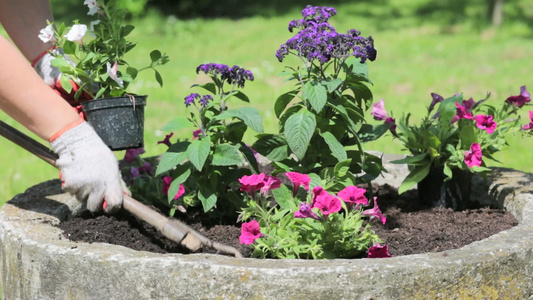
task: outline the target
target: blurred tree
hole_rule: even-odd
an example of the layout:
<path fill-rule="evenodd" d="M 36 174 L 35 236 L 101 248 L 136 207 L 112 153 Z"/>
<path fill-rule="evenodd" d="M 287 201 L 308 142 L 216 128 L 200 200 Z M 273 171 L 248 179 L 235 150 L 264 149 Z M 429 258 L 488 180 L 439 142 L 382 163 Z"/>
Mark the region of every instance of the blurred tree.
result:
<path fill-rule="evenodd" d="M 493 26 L 500 26 L 503 20 L 503 8 L 504 0 L 487 0 L 488 4 L 488 7 L 487 14 L 490 21 Z"/>

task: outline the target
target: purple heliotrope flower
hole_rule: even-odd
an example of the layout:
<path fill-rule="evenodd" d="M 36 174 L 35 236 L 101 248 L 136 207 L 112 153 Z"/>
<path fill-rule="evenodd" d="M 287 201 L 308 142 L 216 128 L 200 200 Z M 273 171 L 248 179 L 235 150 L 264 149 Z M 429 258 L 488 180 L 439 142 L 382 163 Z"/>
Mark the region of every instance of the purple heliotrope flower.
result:
<path fill-rule="evenodd" d="M 316 213 L 312 211 L 312 208 L 310 204 L 306 202 L 302 203 L 300 203 L 298 211 L 294 212 L 294 217 L 297 218 L 312 218 L 316 220 L 320 220 L 320 218 Z"/>
<path fill-rule="evenodd" d="M 468 150 L 464 152 L 465 156 L 464 161 L 466 165 L 470 168 L 474 166 L 481 166 L 482 162 L 482 153 L 480 145 L 477 143 L 473 143 L 471 146 L 470 150 Z"/>
<path fill-rule="evenodd" d="M 367 258 L 384 258 L 391 257 L 391 256 L 388 250 L 388 246 L 386 245 L 380 245 L 380 244 L 376 242 L 373 246 L 369 248 Z"/>
<path fill-rule="evenodd" d="M 197 93 L 191 93 L 191 94 L 185 97 L 185 103 L 186 107 L 188 107 L 196 102 L 195 101 L 195 100 L 200 98 L 201 96 Z"/>
<path fill-rule="evenodd" d="M 337 193 L 338 197 L 342 199 L 344 201 L 352 205 L 368 205 L 368 199 L 365 197 L 366 189 L 357 187 L 358 186 L 348 186 L 342 190 Z"/>
<path fill-rule="evenodd" d="M 248 193 L 253 197 L 254 197 L 256 192 L 261 189 L 264 185 L 265 173 L 261 173 L 259 174 L 245 175 L 239 179 L 237 180 L 241 183 L 241 187 L 240 190 Z"/>
<path fill-rule="evenodd" d="M 123 159 L 125 162 L 129 163 L 133 162 L 136 158 L 137 157 L 145 152 L 144 148 L 140 147 L 142 148 L 130 149 L 126 150 L 125 155 Z"/>
<path fill-rule="evenodd" d="M 495 130 L 497 126 L 497 123 L 493 120 L 493 116 L 491 115 L 484 115 L 480 114 L 475 116 L 476 126 L 480 129 L 485 130 L 488 134 L 492 134 Z"/>
<path fill-rule="evenodd" d="M 442 96 L 435 93 L 431 93 L 432 99 L 432 101 L 428 109 L 429 113 L 430 112 L 434 109 L 434 106 L 438 103 L 442 102 L 445 99 Z"/>
<path fill-rule="evenodd" d="M 362 215 L 369 216 L 371 220 L 375 218 L 377 218 L 381 220 L 382 224 L 384 224 L 386 223 L 386 219 L 379 208 L 377 202 L 377 197 L 375 197 L 373 198 L 374 206 L 372 209 L 363 210 Z"/>
<path fill-rule="evenodd" d="M 251 220 L 253 221 L 247 222 L 242 224 L 241 229 L 241 234 L 239 237 L 240 243 L 245 244 L 252 244 L 256 239 L 261 238 L 262 234 L 261 233 L 259 223 L 255 220 Z"/>
<path fill-rule="evenodd" d="M 203 64 L 197 67 L 196 72 L 197 74 L 201 71 L 206 74 L 219 78 L 220 81 L 225 81 L 229 84 L 236 84 L 238 87 L 243 88 L 246 80 L 253 81 L 254 79 L 252 72 L 236 65 L 231 68 L 227 65 L 223 64 L 210 63 L 206 64 Z"/>
<path fill-rule="evenodd" d="M 212 95 L 204 95 L 199 101 L 199 102 L 202 107 L 206 107 L 209 103 L 209 102 L 213 100 L 213 99 Z"/>
<path fill-rule="evenodd" d="M 318 208 L 325 217 L 326 217 L 330 214 L 335 213 L 341 210 L 342 207 L 340 199 L 335 196 L 328 193 L 324 191 L 318 195 L 316 197 L 313 205 L 312 208 Z"/>
<path fill-rule="evenodd" d="M 520 129 L 525 130 L 529 130 L 533 129 L 533 111 L 529 111 L 529 113 L 530 123 L 527 124 L 521 127 L 523 128 Z"/>
<path fill-rule="evenodd" d="M 520 90 L 520 94 L 515 96 L 511 96 L 507 98 L 505 102 L 509 104 L 517 107 L 520 108 L 526 104 L 528 102 L 530 102 L 530 93 L 526 90 L 526 86 L 522 86 Z"/>
<path fill-rule="evenodd" d="M 311 179 L 307 174 L 303 174 L 296 172 L 286 172 L 285 174 L 289 180 L 293 183 L 293 195 L 297 194 L 300 187 L 302 184 L 304 188 L 307 192 L 309 189 L 309 184 L 311 180 Z"/>
<path fill-rule="evenodd" d="M 164 139 L 162 140 L 157 142 L 157 144 L 164 144 L 168 146 L 169 148 L 171 145 L 170 139 L 174 134 L 172 131 L 170 134 L 166 135 Z"/>
<path fill-rule="evenodd" d="M 451 123 L 454 123 L 460 119 L 466 119 L 473 120 L 474 118 L 472 113 L 472 109 L 476 104 L 472 97 L 468 100 L 463 100 L 461 105 L 457 102 L 455 102 L 456 110 L 456 115 L 451 119 Z"/>

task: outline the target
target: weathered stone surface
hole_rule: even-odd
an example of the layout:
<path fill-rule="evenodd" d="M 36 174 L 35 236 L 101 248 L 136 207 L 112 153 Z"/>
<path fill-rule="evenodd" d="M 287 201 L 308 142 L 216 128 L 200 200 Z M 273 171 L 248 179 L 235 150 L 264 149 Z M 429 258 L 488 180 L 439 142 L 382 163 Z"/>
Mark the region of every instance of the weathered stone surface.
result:
<path fill-rule="evenodd" d="M 519 226 L 459 249 L 435 253 L 403 256 L 383 259 L 334 260 L 316 261 L 239 259 L 214 255 L 189 255 L 169 254 L 165 255 L 136 251 L 116 245 L 75 243 L 61 237 L 61 232 L 52 225 L 81 209 L 76 200 L 60 191 L 58 181 L 45 182 L 32 188 L 5 204 L 0 212 L 1 276 L 4 299 L 314 299 L 526 299 L 533 294 L 533 197 L 533 175 L 512 170 L 496 169 L 486 181 L 475 177 L 477 201 L 497 203 L 514 214 L 520 221 Z M 400 171 L 396 176 L 403 176 Z"/>

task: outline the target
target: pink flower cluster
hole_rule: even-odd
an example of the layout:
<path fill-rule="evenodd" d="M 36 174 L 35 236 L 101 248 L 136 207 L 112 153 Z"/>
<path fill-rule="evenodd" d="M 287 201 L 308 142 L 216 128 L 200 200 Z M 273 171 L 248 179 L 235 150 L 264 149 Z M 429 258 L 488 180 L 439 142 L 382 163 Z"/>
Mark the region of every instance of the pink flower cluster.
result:
<path fill-rule="evenodd" d="M 247 192 L 254 200 L 257 191 L 260 191 L 261 195 L 266 196 L 268 193 L 268 191 L 281 187 L 281 181 L 277 178 L 273 176 L 266 175 L 263 173 L 258 174 L 246 175 L 238 179 L 241 184 L 241 191 Z"/>

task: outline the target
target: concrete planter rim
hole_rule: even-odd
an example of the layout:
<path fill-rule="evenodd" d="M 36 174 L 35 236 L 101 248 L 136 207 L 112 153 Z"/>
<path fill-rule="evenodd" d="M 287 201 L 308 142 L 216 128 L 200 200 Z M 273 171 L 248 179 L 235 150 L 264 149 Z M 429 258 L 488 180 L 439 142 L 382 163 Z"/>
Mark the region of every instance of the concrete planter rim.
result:
<path fill-rule="evenodd" d="M 533 174 L 504 169 L 494 169 L 494 177 L 488 184 L 477 177 L 476 187 L 482 190 L 486 189 L 489 196 L 479 197 L 479 201 L 495 203 L 512 212 L 520 222 L 516 227 L 458 249 L 440 252 L 401 256 L 384 259 L 284 260 L 238 259 L 221 255 L 199 254 L 160 254 L 132 250 L 124 247 L 99 243 L 91 244 L 71 242 L 60 236 L 60 230 L 53 225 L 81 208 L 73 197 L 60 193 L 58 181 L 46 182 L 33 187 L 4 205 L 0 213 L 0 230 L 2 266 L 1 275 L 4 299 L 70 299 L 73 294 L 75 299 L 214 299 L 260 299 L 348 298 L 365 299 L 400 299 L 463 298 L 469 296 L 497 296 L 501 298 L 528 298 L 533 292 L 529 277 L 533 272 L 533 201 L 531 185 Z M 392 182 L 391 178 L 383 178 L 387 182 Z"/>

